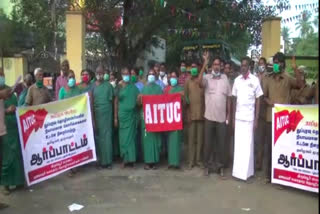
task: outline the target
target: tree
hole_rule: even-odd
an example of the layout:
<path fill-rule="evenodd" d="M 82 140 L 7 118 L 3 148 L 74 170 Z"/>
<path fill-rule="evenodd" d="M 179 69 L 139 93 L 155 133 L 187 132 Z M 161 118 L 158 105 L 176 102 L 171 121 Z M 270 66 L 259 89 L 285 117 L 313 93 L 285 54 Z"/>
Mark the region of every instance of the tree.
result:
<path fill-rule="evenodd" d="M 284 42 L 284 51 L 286 55 L 289 51 L 290 45 L 290 29 L 287 27 L 283 27 L 281 30 L 281 34 L 283 38 Z"/>
<path fill-rule="evenodd" d="M 313 33 L 313 29 L 312 24 L 310 20 L 311 16 L 311 13 L 308 11 L 303 11 L 302 13 L 302 17 L 296 24 L 296 30 L 300 31 L 300 37 L 303 38 L 307 38 L 307 36 Z"/>
<path fill-rule="evenodd" d="M 319 23 L 319 15 L 318 15 L 314 18 L 313 23 L 313 24 L 318 31 Z"/>
<path fill-rule="evenodd" d="M 276 0 L 276 7 L 265 7 L 261 1 L 250 1 L 246 0 L 234 1 L 215 1 L 212 5 L 210 1 L 198 0 L 170 0 L 164 5 L 164 1 L 154 0 L 86 0 L 83 10 L 87 17 L 92 17 L 87 21 L 95 30 L 96 36 L 103 38 L 103 49 L 107 55 L 112 56 L 116 59 L 118 65 L 133 65 L 140 54 L 144 50 L 151 44 L 157 44 L 157 41 L 153 35 L 160 35 L 167 40 L 172 51 L 177 53 L 181 50 L 175 50 L 171 47 L 179 48 L 181 38 L 175 35 L 168 34 L 168 29 L 173 28 L 185 29 L 192 28 L 196 28 L 201 32 L 206 32 L 197 39 L 204 39 L 209 38 L 218 39 L 222 39 L 230 43 L 233 50 L 239 55 L 244 53 L 250 44 L 259 45 L 261 42 L 261 24 L 264 18 L 275 15 L 275 9 L 286 7 L 287 0 Z M 16 19 L 31 27 L 38 34 L 39 45 L 52 44 L 55 26 L 57 26 L 56 32 L 62 32 L 59 38 L 63 38 L 63 30 L 58 27 L 63 26 L 64 20 L 64 14 L 68 7 L 67 0 L 47 0 L 49 1 L 37 0 L 32 1 L 26 0 L 11 0 L 15 3 L 13 15 Z M 120 18 L 122 18 L 122 25 L 115 25 Z M 55 12 L 57 19 L 53 19 L 52 7 Z M 102 42 L 98 38 L 96 41 Z M 54 3 L 58 6 L 53 7 Z"/>

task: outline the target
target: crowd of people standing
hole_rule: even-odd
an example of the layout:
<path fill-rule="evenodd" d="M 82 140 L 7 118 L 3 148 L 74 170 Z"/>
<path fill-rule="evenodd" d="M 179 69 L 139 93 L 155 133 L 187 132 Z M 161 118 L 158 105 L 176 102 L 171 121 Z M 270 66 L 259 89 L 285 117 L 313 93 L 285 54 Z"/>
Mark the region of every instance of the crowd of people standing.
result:
<path fill-rule="evenodd" d="M 293 61 L 294 77 L 290 76 L 286 71 L 285 56 L 280 52 L 273 55 L 273 66 L 271 72 L 267 72 L 267 63 L 265 57 L 259 60 L 257 69 L 253 70 L 250 66 L 252 60 L 247 57 L 242 58 L 240 69 L 236 70 L 233 64 L 218 57 L 209 62 L 209 54 L 204 52 L 202 64 L 196 61 L 189 65 L 182 61 L 179 69 L 167 70 L 165 64 L 155 64 L 146 73 L 142 69 L 132 68 L 121 68 L 121 77 L 118 82 L 116 73 L 108 71 L 102 66 L 98 66 L 94 72 L 87 69 L 81 71 L 81 83 L 76 83 L 74 71 L 70 70 L 68 60 L 63 61 L 61 65 L 61 74 L 55 82 L 54 98 L 47 87 L 43 85 L 43 70 L 39 68 L 35 69 L 34 76 L 35 82 L 30 74 L 25 75 L 22 90 L 16 94 L 5 82 L 4 72 L 0 68 L 0 106 L 1 174 L 0 181 L 7 195 L 11 192 L 10 186 L 20 187 L 24 185 L 24 175 L 15 110 L 17 106 L 30 106 L 48 103 L 52 101 L 65 99 L 85 93 L 89 93 L 91 107 L 93 114 L 93 126 L 98 160 L 97 167 L 111 169 L 116 156 L 122 159 L 122 167 L 134 167 L 137 162 L 144 162 L 144 170 L 156 170 L 159 166 L 161 153 L 167 155 L 168 169 L 181 169 L 182 151 L 182 144 L 187 145 L 188 151 L 186 160 L 188 169 L 196 167 L 202 168 L 206 177 L 212 172 L 218 172 L 221 178 L 225 178 L 224 170 L 232 165 L 232 176 L 242 180 L 246 180 L 254 175 L 255 170 L 265 170 L 266 182 L 270 182 L 271 170 L 271 110 L 274 104 L 305 104 L 318 103 L 318 80 L 314 86 L 309 86 L 306 82 L 304 71 L 306 67 L 296 65 Z M 163 133 L 146 131 L 142 108 L 142 96 L 149 95 L 171 94 L 180 93 L 183 106 L 183 116 L 184 130 L 171 131 Z M 69 176 L 74 176 L 78 170 L 74 169 L 69 172 Z"/>

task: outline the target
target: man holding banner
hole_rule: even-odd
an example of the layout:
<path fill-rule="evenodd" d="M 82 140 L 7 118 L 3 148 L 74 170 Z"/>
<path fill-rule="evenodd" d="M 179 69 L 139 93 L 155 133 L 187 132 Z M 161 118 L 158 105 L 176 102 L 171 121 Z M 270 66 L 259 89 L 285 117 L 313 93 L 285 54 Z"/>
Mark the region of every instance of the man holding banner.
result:
<path fill-rule="evenodd" d="M 285 61 L 285 57 L 283 53 L 279 52 L 273 56 L 273 73 L 265 78 L 263 81 L 263 89 L 265 102 L 267 103 L 266 118 L 266 140 L 267 144 L 266 153 L 267 162 L 266 171 L 265 178 L 266 176 L 266 183 L 270 183 L 271 171 L 271 159 L 272 137 L 272 107 L 276 104 L 290 104 L 291 98 L 290 94 L 292 89 L 299 89 L 301 85 L 302 80 L 301 79 L 301 74 L 298 70 L 295 61 L 294 56 L 292 62 L 292 67 L 294 70 L 297 79 L 295 79 L 289 76 L 285 71 L 286 66 Z"/>

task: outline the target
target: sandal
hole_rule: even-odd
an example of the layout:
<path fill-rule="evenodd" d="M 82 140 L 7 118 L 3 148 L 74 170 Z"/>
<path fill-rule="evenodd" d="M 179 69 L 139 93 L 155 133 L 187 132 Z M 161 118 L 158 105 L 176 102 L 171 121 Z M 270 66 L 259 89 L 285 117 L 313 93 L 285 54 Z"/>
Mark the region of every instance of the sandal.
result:
<path fill-rule="evenodd" d="M 150 166 L 149 165 L 145 165 L 147 166 L 144 166 L 144 170 L 150 170 Z"/>

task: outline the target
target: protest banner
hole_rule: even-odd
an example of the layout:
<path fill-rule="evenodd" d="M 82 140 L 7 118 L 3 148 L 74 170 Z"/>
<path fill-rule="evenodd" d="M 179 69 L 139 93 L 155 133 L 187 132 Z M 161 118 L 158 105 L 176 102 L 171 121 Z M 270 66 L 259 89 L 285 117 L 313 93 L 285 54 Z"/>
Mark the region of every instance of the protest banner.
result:
<path fill-rule="evenodd" d="M 273 109 L 272 125 L 273 129 L 272 146 L 272 183 L 274 183 L 314 192 L 318 192 L 319 180 L 319 160 L 318 156 L 319 150 L 318 112 L 318 105 L 276 105 Z"/>
<path fill-rule="evenodd" d="M 181 95 L 177 93 L 176 94 L 156 95 L 146 95 L 142 96 L 143 110 L 143 114 L 147 133 L 148 132 L 158 132 L 169 131 L 180 130 L 183 128 L 182 121 L 182 114 Z"/>
<path fill-rule="evenodd" d="M 46 104 L 35 106 L 17 108 L 16 114 L 19 131 L 26 181 L 29 186 L 37 183 L 46 180 L 73 168 L 96 160 L 96 155 L 89 98 L 88 93 L 71 98 Z"/>

